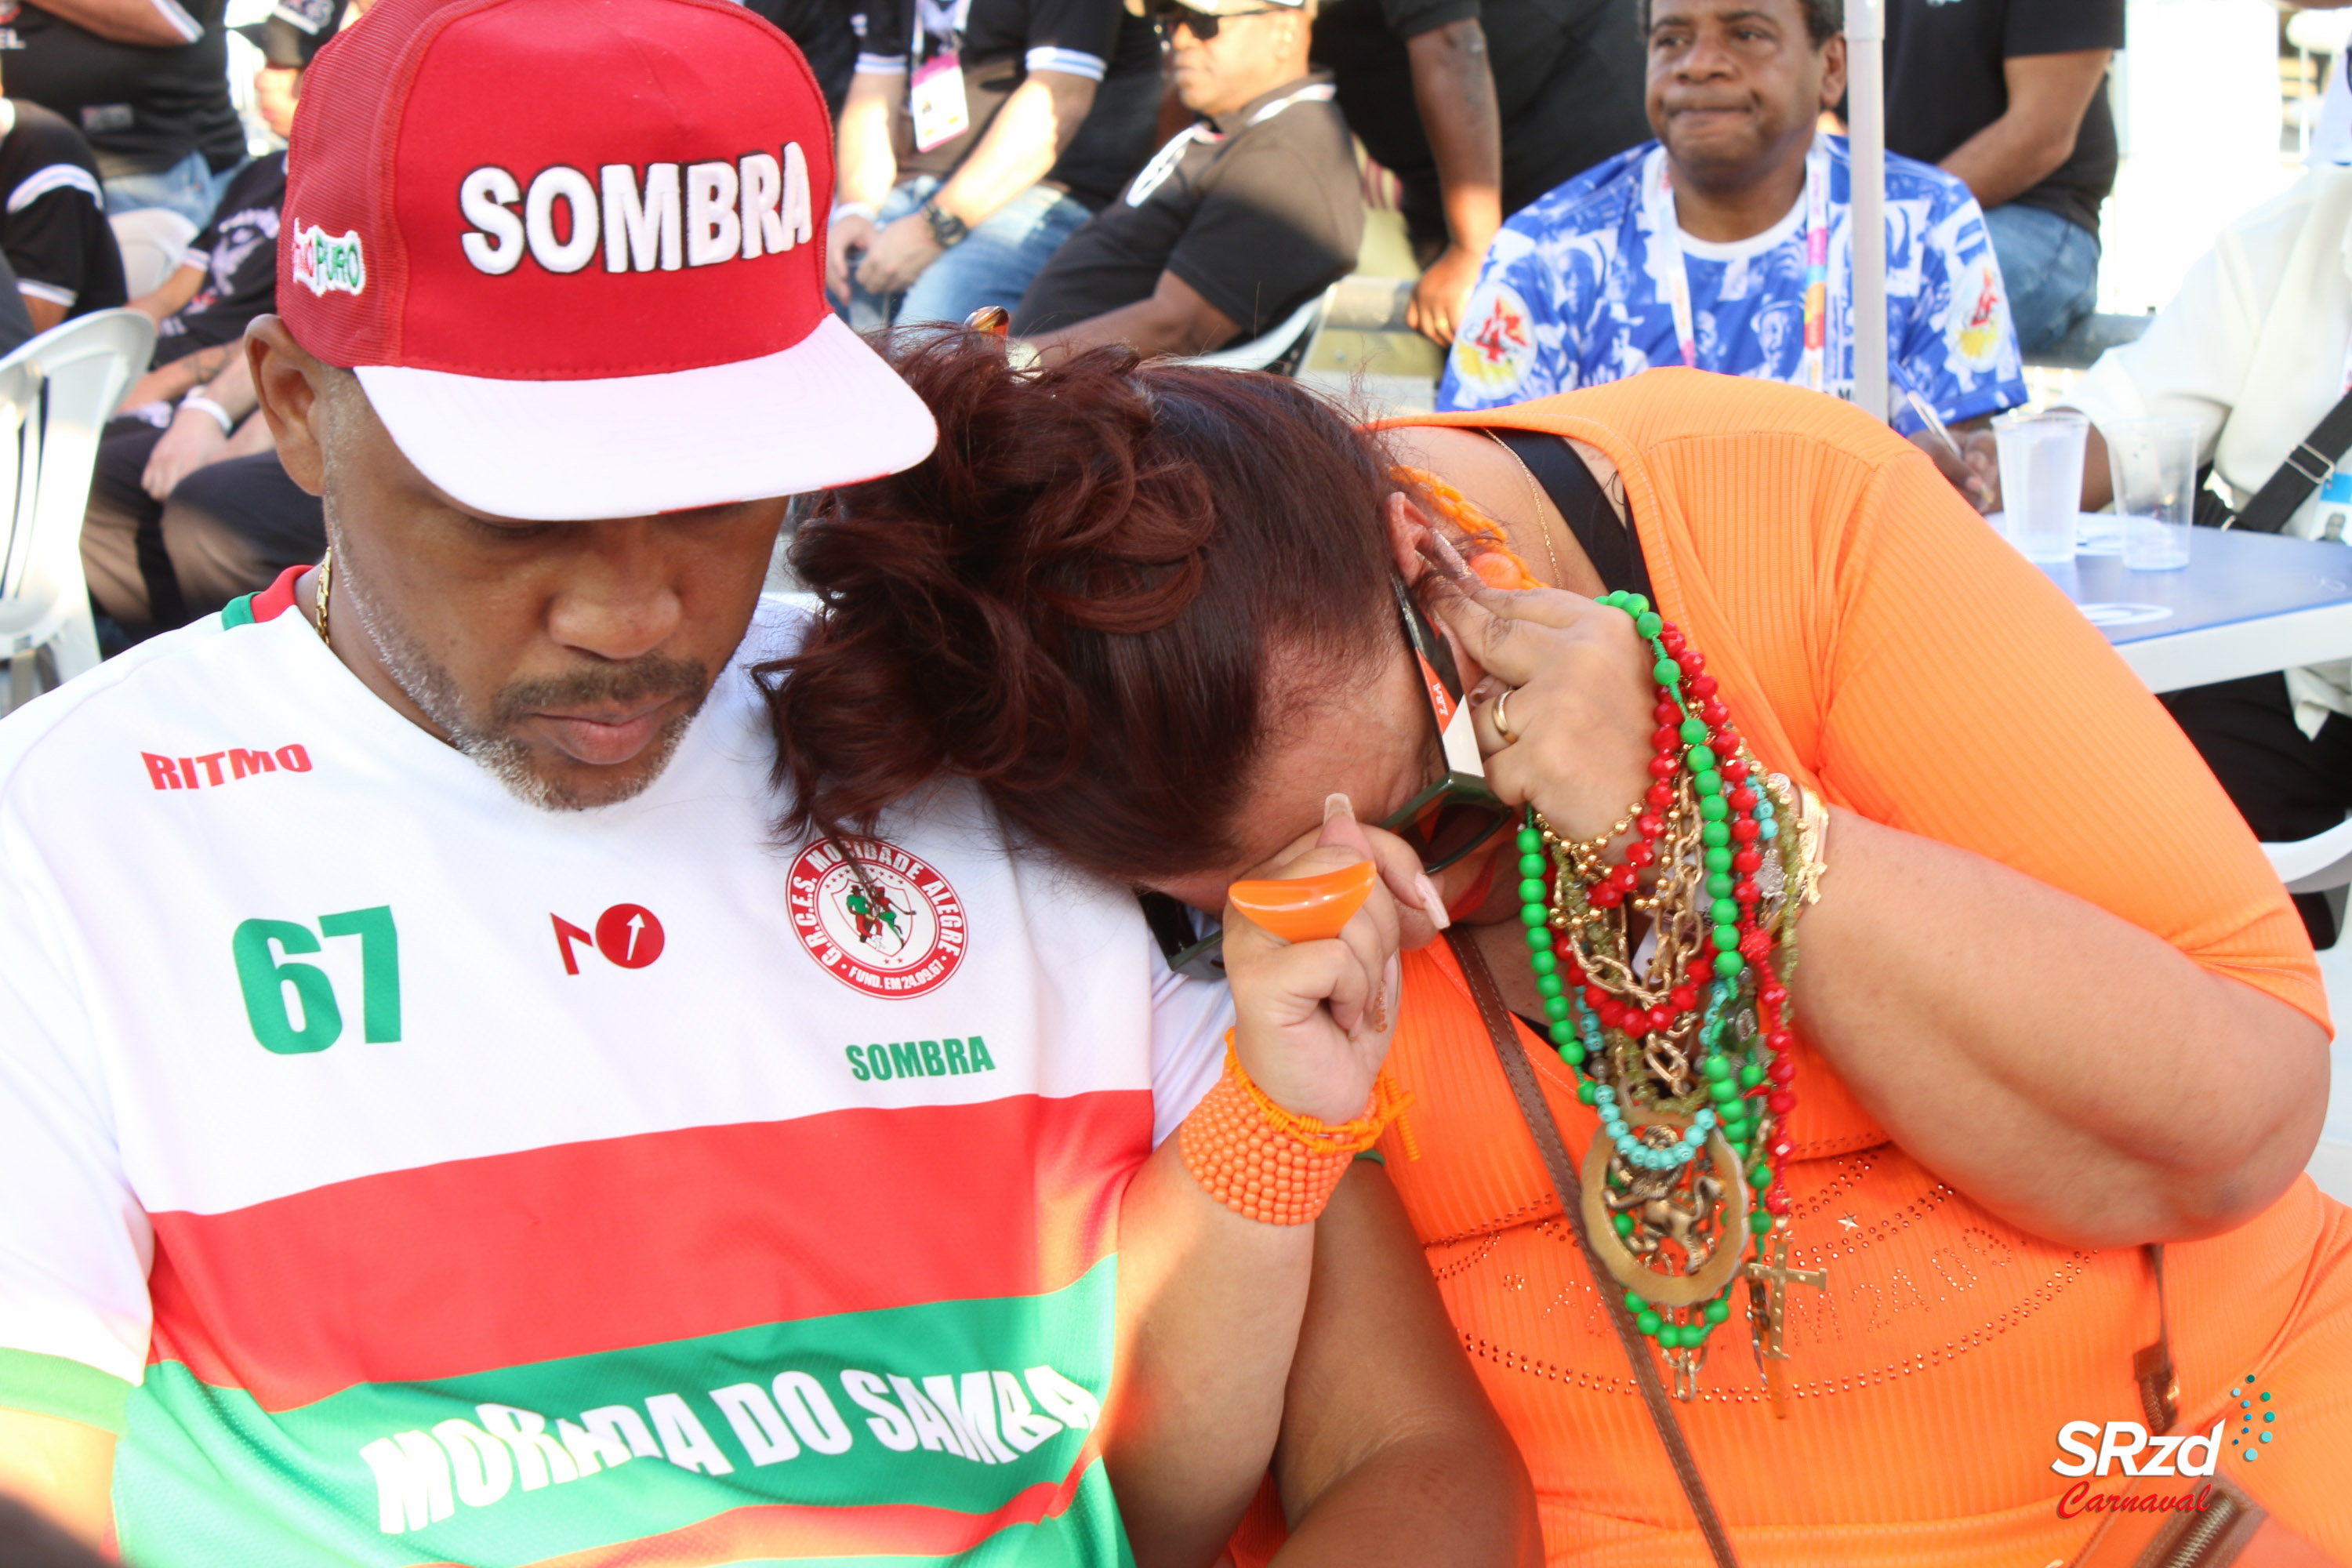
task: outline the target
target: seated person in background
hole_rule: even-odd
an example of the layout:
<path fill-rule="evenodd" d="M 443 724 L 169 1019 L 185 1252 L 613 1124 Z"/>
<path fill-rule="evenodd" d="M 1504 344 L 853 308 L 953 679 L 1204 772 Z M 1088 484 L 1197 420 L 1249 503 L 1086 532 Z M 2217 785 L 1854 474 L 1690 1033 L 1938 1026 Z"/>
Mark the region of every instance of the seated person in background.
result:
<path fill-rule="evenodd" d="M 1660 139 L 1602 163 L 1517 214 L 1496 238 L 1449 360 L 1437 406 L 1444 410 L 1493 407 L 1627 377 L 1655 365 L 1678 363 L 1849 395 L 1853 375 L 1847 147 L 1843 139 L 1816 132 L 1816 117 L 1843 96 L 1845 64 L 1842 0 L 1658 0 L 1643 7 L 1649 48 L 1648 114 Z M 1916 390 L 1949 426 L 2025 402 L 2027 394 L 2000 273 L 1975 201 L 1957 178 L 1893 154 L 1886 159 L 1886 301 L 1895 428 L 1908 435 L 1924 431 L 1900 389 Z"/>
<path fill-rule="evenodd" d="M 1416 260 L 1424 267 L 1408 311 L 1408 324 L 1440 344 L 1450 344 L 1486 249 L 1504 219 L 1570 178 L 1644 139 L 1643 57 L 1633 0 L 1328 0 L 1316 26 L 1312 58 L 1334 72 L 1339 107 L 1372 159 L 1396 174 L 1402 187 L 1402 207 Z"/>
<path fill-rule="evenodd" d="M 121 255 L 104 211 L 97 161 L 86 141 L 68 122 L 38 104 L 15 99 L 0 99 L 0 251 L 5 251 L 35 331 L 46 331 L 68 319 L 125 304 L 128 297 Z"/>
<path fill-rule="evenodd" d="M 247 322 L 274 308 L 279 215 L 286 187 L 286 162 L 283 149 L 248 163 L 229 184 L 212 224 L 191 242 L 177 270 L 157 289 L 134 303 L 157 321 L 158 344 L 150 374 L 135 384 L 126 402 L 129 406 L 184 392 L 236 353 Z M 291 115 L 295 100 L 290 95 L 265 95 L 260 100 L 266 115 L 274 121 Z M 265 67 L 256 81 L 278 73 Z"/>
<path fill-rule="evenodd" d="M 2105 86 L 2109 59 L 2124 41 L 2125 0 L 1981 0 L 1961 6 L 1946 0 L 1895 0 L 1886 9 L 1885 141 L 1889 151 L 1937 165 L 1969 185 L 2007 279 L 2019 341 L 2027 353 L 2047 349 L 2095 308 L 2097 294 L 2099 206 L 2115 184 L 2119 147 Z"/>
<path fill-rule="evenodd" d="M 247 158 L 246 136 L 228 91 L 223 0 L 49 0 L 19 5 L 5 23 L 6 83 L 13 97 L 39 103 L 76 125 L 96 152 L 109 216 L 152 206 L 177 211 L 199 228 L 209 221 L 226 176 Z"/>
<path fill-rule="evenodd" d="M 113 623 L 106 652 L 219 611 L 232 600 L 265 587 L 289 566 L 317 562 L 326 546 L 321 503 L 294 484 L 280 465 L 243 354 L 236 353 L 220 374 L 188 395 L 162 431 L 135 415 L 114 421 L 102 439 L 82 534 L 82 563 L 94 603 Z"/>
<path fill-rule="evenodd" d="M 2138 341 L 2109 350 L 2061 401 L 2090 416 L 2081 505 L 2103 509 L 2113 498 L 2104 423 L 2147 416 L 2182 416 L 2198 422 L 2200 467 L 2209 464 L 2232 506 L 2244 507 L 2346 394 L 2344 345 L 2352 332 L 2352 283 L 2344 260 L 2352 238 L 2352 167 L 2314 167 L 2294 186 L 2227 226 Z M 2200 752 L 2260 839 L 2294 841 L 2337 826 L 2352 805 L 2352 662 L 2337 661 L 2165 693 L 2159 698 Z M 2327 451 L 2337 466 L 2288 516 L 2284 533 L 2343 541 L 2352 530 L 2352 467 Z M 2294 897 L 2315 946 L 2331 946 L 2339 931 L 2325 894 Z M 1994 437 L 1986 431 L 1969 437 L 1969 460 L 2000 505 Z"/>
<path fill-rule="evenodd" d="M 1335 106 L 1328 75 L 1307 68 L 1312 5 L 1297 0 L 1165 0 L 1153 16 L 1170 43 L 1172 85 L 1183 106 L 1202 118 L 1170 142 L 1127 189 L 1060 248 L 1031 284 L 1013 320 L 1016 333 L 1042 335 L 1040 348 L 1122 342 L 1146 353 L 1198 353 L 1270 331 L 1350 269 L 1360 246 L 1364 212 L 1349 130 Z"/>
<path fill-rule="evenodd" d="M 981 306 L 1016 307 L 1032 278 L 1095 211 L 1111 201 L 1149 155 L 1160 98 L 1160 46 L 1149 23 L 1122 13 L 1118 0 L 878 0 L 867 8 L 864 44 L 838 124 L 839 200 L 828 231 L 828 288 L 859 331 L 896 322 L 962 320 Z"/>
<path fill-rule="evenodd" d="M 317 560 L 324 545 L 319 502 L 292 485 L 276 464 L 267 426 L 254 416 L 257 403 L 241 349 L 247 323 L 276 308 L 278 233 L 287 179 L 283 151 L 247 164 L 231 182 L 214 224 L 193 242 L 179 270 L 136 307 L 159 318 L 155 357 L 102 435 L 82 540 L 84 567 L 95 603 L 129 641 L 181 625 L 266 585 L 286 565 Z M 257 79 L 257 99 L 274 132 L 286 135 L 297 100 L 278 68 L 265 67 Z M 175 528 L 166 504 L 179 482 L 212 464 L 247 459 L 206 480 L 207 503 Z"/>

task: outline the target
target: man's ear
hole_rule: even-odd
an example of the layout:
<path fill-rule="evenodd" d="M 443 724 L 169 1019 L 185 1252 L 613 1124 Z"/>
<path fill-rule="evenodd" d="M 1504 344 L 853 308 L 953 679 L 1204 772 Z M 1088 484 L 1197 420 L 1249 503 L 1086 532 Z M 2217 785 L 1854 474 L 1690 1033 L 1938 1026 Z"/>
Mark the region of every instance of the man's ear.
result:
<path fill-rule="evenodd" d="M 323 493 L 325 400 L 325 368 L 295 340 L 280 318 L 265 313 L 249 323 L 243 344 L 260 409 L 273 434 L 282 465 L 299 488 L 315 496 Z"/>
<path fill-rule="evenodd" d="M 1822 47 L 1823 72 L 1819 108 L 1823 110 L 1834 110 L 1843 98 L 1847 88 L 1847 48 L 1844 36 L 1841 34 L 1832 37 Z"/>
<path fill-rule="evenodd" d="M 1429 566 L 1420 552 L 1424 542 L 1432 536 L 1434 525 L 1424 510 L 1404 492 L 1391 492 L 1383 505 L 1383 517 L 1391 551 L 1392 563 L 1408 588 L 1416 583 Z"/>

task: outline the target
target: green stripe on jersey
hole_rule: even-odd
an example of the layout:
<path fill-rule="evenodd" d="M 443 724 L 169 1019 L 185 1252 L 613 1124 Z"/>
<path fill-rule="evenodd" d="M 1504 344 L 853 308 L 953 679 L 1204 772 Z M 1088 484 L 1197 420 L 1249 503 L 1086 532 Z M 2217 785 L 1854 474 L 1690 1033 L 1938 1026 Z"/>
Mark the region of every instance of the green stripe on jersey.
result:
<path fill-rule="evenodd" d="M 224 629 L 230 629 L 255 623 L 253 605 L 255 595 L 249 594 L 233 600 L 224 607 L 221 615 Z"/>
<path fill-rule="evenodd" d="M 1127 1548 L 1099 1463 L 1089 1464 L 1067 1515 L 1034 1523 L 1078 1463 L 1109 1374 L 1117 1259 L 1107 1258 L 1070 1287 L 1041 1296 L 949 1302 L 806 1320 L 417 1384 L 362 1384 L 297 1409 L 268 1413 L 242 1390 L 205 1385 L 178 1363 L 152 1366 L 130 1405 L 130 1435 L 118 1461 L 115 1498 L 122 1552 L 143 1568 L 269 1568 L 276 1564 L 458 1563 L 498 1568 L 691 1530 L 690 1538 L 635 1559 L 649 1567 L 771 1561 L 941 1562 L 986 1544 L 970 1562 L 1126 1563 Z M 984 1517 L 1001 1509 L 1010 1515 L 992 1537 Z"/>
<path fill-rule="evenodd" d="M 60 1418 L 107 1430 L 121 1436 L 126 1430 L 125 1406 L 134 1386 L 121 1379 L 71 1359 L 0 1347 L 0 1407 Z"/>

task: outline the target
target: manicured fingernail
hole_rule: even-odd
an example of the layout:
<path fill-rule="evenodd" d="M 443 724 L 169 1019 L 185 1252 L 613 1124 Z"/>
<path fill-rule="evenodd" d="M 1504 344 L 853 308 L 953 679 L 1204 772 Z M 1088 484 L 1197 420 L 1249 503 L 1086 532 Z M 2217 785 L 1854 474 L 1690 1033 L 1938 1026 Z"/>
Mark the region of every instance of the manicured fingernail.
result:
<path fill-rule="evenodd" d="M 1336 818 L 1344 817 L 1353 820 L 1352 805 L 1349 796 L 1342 792 L 1334 792 L 1327 796 L 1324 810 L 1324 820 L 1327 824 Z"/>
<path fill-rule="evenodd" d="M 1457 578 L 1474 574 L 1466 562 L 1454 546 L 1443 534 L 1432 532 L 1433 542 L 1450 575 Z"/>
<path fill-rule="evenodd" d="M 1416 891 L 1422 906 L 1438 930 L 1444 931 L 1453 923 L 1435 886 L 1424 872 L 1416 876 Z"/>

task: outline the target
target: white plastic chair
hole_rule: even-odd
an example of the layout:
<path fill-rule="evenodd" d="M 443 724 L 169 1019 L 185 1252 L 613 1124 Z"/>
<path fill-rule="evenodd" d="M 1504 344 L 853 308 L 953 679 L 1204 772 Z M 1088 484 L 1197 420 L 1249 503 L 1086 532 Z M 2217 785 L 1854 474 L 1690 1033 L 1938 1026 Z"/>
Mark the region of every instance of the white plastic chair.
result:
<path fill-rule="evenodd" d="M 2294 893 L 2326 892 L 2352 884 L 2352 818 L 2336 826 L 2299 841 L 2263 844 L 2282 882 Z"/>
<path fill-rule="evenodd" d="M 1181 362 L 1187 364 L 1263 371 L 1284 375 L 1295 375 L 1321 321 L 1333 290 L 1327 289 L 1297 310 L 1280 324 L 1259 337 L 1211 353 L 1186 358 Z"/>
<path fill-rule="evenodd" d="M 0 530 L 0 655 L 10 661 L 9 690 L 1 712 L 31 696 L 41 650 L 47 647 L 57 684 L 97 666 L 99 653 L 79 546 L 100 432 L 152 351 L 155 325 L 139 311 L 120 308 L 69 321 L 26 343 L 0 363 L 0 500 L 9 503 L 5 527 Z"/>
<path fill-rule="evenodd" d="M 188 244 L 199 230 L 184 215 L 164 208 L 143 208 L 116 215 L 109 219 L 122 260 L 129 297 L 134 300 L 154 291 L 178 268 Z"/>

